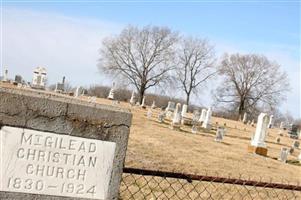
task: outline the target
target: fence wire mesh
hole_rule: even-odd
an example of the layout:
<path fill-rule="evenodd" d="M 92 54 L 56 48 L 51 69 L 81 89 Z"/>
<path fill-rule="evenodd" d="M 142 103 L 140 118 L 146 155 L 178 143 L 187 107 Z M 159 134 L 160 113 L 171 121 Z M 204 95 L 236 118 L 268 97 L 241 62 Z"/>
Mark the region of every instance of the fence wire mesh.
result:
<path fill-rule="evenodd" d="M 230 178 L 184 174 L 169 172 L 164 172 L 129 168 L 125 168 L 124 171 L 120 189 L 120 200 L 133 199 L 141 200 L 142 199 L 150 200 L 165 199 L 186 200 L 205 199 L 237 199 L 242 200 L 265 199 L 301 199 L 301 185 L 292 185 L 288 184 L 257 181 Z"/>

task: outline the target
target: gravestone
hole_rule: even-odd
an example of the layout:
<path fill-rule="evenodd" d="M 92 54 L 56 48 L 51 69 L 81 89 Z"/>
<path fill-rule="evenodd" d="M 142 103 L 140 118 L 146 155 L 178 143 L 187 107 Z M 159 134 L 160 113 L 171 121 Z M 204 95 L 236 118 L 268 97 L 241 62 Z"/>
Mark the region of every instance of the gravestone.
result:
<path fill-rule="evenodd" d="M 62 83 L 57 83 L 56 85 L 55 92 L 61 93 L 64 92 L 65 88 L 64 89 L 64 84 Z"/>
<path fill-rule="evenodd" d="M 142 100 L 141 106 L 144 110 L 146 108 L 145 101 L 145 97 L 146 99 L 145 95 Z"/>
<path fill-rule="evenodd" d="M 193 124 L 191 130 L 192 133 L 195 134 L 197 133 L 198 129 L 197 125 L 195 124 Z"/>
<path fill-rule="evenodd" d="M 251 145 L 248 146 L 248 151 L 254 153 L 265 156 L 267 155 L 267 150 L 265 142 L 265 138 L 267 133 L 267 130 L 269 122 L 269 118 L 267 114 L 265 113 L 261 113 L 258 117 L 255 134 L 252 140 L 251 141 Z"/>
<path fill-rule="evenodd" d="M 279 160 L 282 162 L 286 163 L 288 154 L 289 154 L 289 149 L 285 147 L 282 147 L 280 153 Z"/>
<path fill-rule="evenodd" d="M 292 144 L 292 148 L 297 148 L 298 149 L 300 145 L 300 142 L 296 140 L 294 140 Z"/>
<path fill-rule="evenodd" d="M 34 71 L 33 74 L 32 87 L 36 89 L 42 89 L 44 90 L 46 85 L 47 77 L 47 72 L 45 68 L 41 67 L 37 67 Z"/>
<path fill-rule="evenodd" d="M 182 117 L 186 117 L 188 106 L 185 104 L 183 104 L 182 109 L 181 115 Z"/>
<path fill-rule="evenodd" d="M 284 124 L 283 120 L 280 124 L 280 129 L 283 129 L 284 128 Z"/>
<path fill-rule="evenodd" d="M 133 90 L 130 100 L 130 103 L 133 107 L 135 104 L 135 93 Z"/>
<path fill-rule="evenodd" d="M 152 115 L 152 109 L 148 109 L 147 114 L 147 118 L 150 119 L 151 119 Z"/>
<path fill-rule="evenodd" d="M 251 125 L 253 128 L 255 124 L 254 119 L 253 119 L 251 123 Z"/>
<path fill-rule="evenodd" d="M 274 116 L 272 115 L 271 114 L 268 126 L 268 128 L 272 128 L 273 126 L 274 120 Z"/>
<path fill-rule="evenodd" d="M 215 141 L 220 142 L 222 142 L 224 135 L 225 129 L 222 127 L 218 127 L 216 132 L 216 136 Z"/>
<path fill-rule="evenodd" d="M 72 98 L 68 98 L 50 93 L 16 89 L 0 88 L 0 140 L 2 161 L 0 165 L 0 200 L 57 200 L 118 199 L 118 195 L 132 115 L 128 110 L 106 105 L 93 104 Z"/>
<path fill-rule="evenodd" d="M 167 107 L 166 106 L 166 111 L 170 111 L 173 112 L 174 111 L 176 106 L 175 102 L 169 101 Z"/>
<path fill-rule="evenodd" d="M 207 110 L 205 119 L 202 125 L 202 127 L 208 130 L 212 129 L 211 128 L 211 118 L 212 112 L 211 107 Z"/>
<path fill-rule="evenodd" d="M 245 124 L 247 124 L 247 121 L 248 117 L 246 111 L 243 116 L 243 118 L 242 122 Z"/>
<path fill-rule="evenodd" d="M 171 128 L 174 129 L 179 130 L 181 125 L 181 104 L 179 103 L 177 103 L 176 108 L 174 112 L 173 119 L 172 118 Z"/>
<path fill-rule="evenodd" d="M 113 85 L 111 89 L 110 90 L 109 94 L 107 98 L 111 100 L 114 100 L 115 87 L 115 83 L 113 81 Z"/>
<path fill-rule="evenodd" d="M 151 107 L 153 109 L 157 108 L 156 107 L 156 105 L 155 101 L 153 101 Z"/>
<path fill-rule="evenodd" d="M 192 120 L 193 122 L 197 122 L 198 121 L 200 117 L 200 113 L 198 109 L 196 109 L 193 111 L 193 115 Z"/>
<path fill-rule="evenodd" d="M 84 89 L 82 87 L 78 86 L 75 91 L 74 93 L 74 97 L 78 97 L 82 95 L 83 95 Z"/>
<path fill-rule="evenodd" d="M 19 84 L 22 84 L 22 76 L 18 75 L 16 75 L 15 78 L 15 82 Z"/>
<path fill-rule="evenodd" d="M 8 82 L 9 81 L 8 74 L 8 70 L 6 69 L 4 69 L 3 74 L 3 76 L 0 76 L 0 81 L 4 82 Z"/>
<path fill-rule="evenodd" d="M 163 123 L 166 116 L 166 112 L 164 110 L 160 110 L 162 111 L 158 114 L 158 121 L 161 123 Z"/>
<path fill-rule="evenodd" d="M 199 117 L 199 122 L 204 122 L 206 117 L 207 110 L 206 109 L 202 109 L 200 119 Z"/>

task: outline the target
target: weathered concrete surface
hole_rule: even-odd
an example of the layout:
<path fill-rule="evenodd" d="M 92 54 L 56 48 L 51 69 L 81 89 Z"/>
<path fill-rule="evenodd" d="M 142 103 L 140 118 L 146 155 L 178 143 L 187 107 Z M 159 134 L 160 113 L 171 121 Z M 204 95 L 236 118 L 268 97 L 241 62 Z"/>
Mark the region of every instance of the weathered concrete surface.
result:
<path fill-rule="evenodd" d="M 118 199 L 118 193 L 127 146 L 132 116 L 132 114 L 127 110 L 116 107 L 106 105 L 94 104 L 73 98 L 42 92 L 5 88 L 0 88 L 0 126 L 6 125 L 20 127 L 69 135 L 93 139 L 116 142 L 116 147 L 115 156 L 113 164 L 113 168 L 112 177 L 109 188 L 109 199 Z M 59 199 L 77 199 L 79 198 L 58 197 L 43 195 L 35 195 L 18 193 L 0 192 L 0 200 L 15 199 L 13 200 L 36 199 L 56 200 Z"/>

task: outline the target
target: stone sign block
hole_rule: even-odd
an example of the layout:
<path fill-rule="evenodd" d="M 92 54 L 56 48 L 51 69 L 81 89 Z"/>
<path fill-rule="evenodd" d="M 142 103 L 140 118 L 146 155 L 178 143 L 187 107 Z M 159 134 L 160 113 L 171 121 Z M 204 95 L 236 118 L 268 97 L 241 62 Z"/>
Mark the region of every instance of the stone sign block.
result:
<path fill-rule="evenodd" d="M 95 199 L 107 199 L 108 189 L 112 171 L 115 147 L 115 143 L 98 140 L 87 139 L 65 135 L 60 135 L 27 129 L 4 126 L 0 131 L 0 145 L 2 149 L 1 154 L 0 178 L 1 182 L 0 187 L 0 191 L 53 195 L 59 196 L 80 197 Z"/>
<path fill-rule="evenodd" d="M 59 94 L 38 91 L 4 88 L 0 88 L 0 142 L 1 148 L 0 200 L 54 200 L 113 199 L 117 200 L 124 162 L 132 116 L 128 110 L 107 105 L 94 104 L 78 99 Z"/>

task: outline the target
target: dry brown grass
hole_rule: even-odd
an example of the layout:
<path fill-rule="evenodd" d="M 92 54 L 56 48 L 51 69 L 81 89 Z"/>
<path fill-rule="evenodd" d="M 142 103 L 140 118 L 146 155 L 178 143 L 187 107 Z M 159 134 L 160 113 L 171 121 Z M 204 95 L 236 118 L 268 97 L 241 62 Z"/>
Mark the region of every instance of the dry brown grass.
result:
<path fill-rule="evenodd" d="M 293 140 L 285 136 L 281 137 L 280 145 L 275 142 L 279 129 L 269 129 L 269 134 L 267 137 L 268 157 L 264 157 L 247 152 L 247 147 L 250 142 L 251 135 L 255 132 L 255 128 L 245 125 L 240 122 L 213 117 L 212 121 L 221 124 L 227 123 L 227 133 L 222 144 L 214 141 L 215 135 L 214 131 L 207 133 L 200 131 L 196 134 L 191 134 L 191 127 L 185 126 L 182 131 L 177 131 L 169 129 L 169 123 L 157 123 L 158 108 L 153 113 L 153 117 L 149 120 L 146 116 L 146 110 L 137 107 L 131 108 L 129 104 L 121 102 L 118 106 L 130 109 L 133 114 L 133 119 L 131 128 L 125 165 L 127 167 L 144 168 L 146 169 L 172 171 L 199 174 L 206 174 L 214 175 L 217 173 L 221 176 L 228 176 L 230 173 L 232 177 L 238 177 L 241 173 L 243 178 L 248 178 L 257 179 L 261 177 L 267 182 L 271 178 L 275 181 L 280 182 L 284 179 L 292 183 L 298 182 L 301 178 L 301 166 L 283 163 L 275 159 L 279 157 L 281 146 L 291 147 Z M 301 150 L 297 149 L 293 154 L 288 157 L 289 160 L 296 160 Z M 106 99 L 97 99 L 97 103 L 108 104 L 112 104 L 112 102 Z M 81 97 L 84 101 L 87 97 Z"/>

